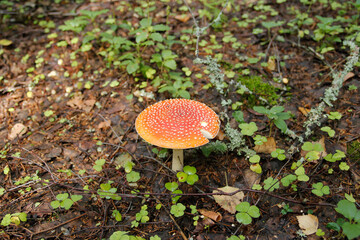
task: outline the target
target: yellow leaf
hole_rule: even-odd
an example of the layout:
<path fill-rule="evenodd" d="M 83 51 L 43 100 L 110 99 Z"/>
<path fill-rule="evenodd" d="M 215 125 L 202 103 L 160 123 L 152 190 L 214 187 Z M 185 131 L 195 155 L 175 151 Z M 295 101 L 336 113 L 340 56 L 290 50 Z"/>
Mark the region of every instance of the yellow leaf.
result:
<path fill-rule="evenodd" d="M 296 216 L 299 223 L 299 226 L 302 230 L 304 234 L 309 235 L 310 235 L 317 232 L 318 226 L 318 218 L 315 216 L 311 214 L 306 215 Z"/>
<path fill-rule="evenodd" d="M 4 46 L 8 46 L 12 44 L 12 41 L 10 40 L 5 39 L 1 39 L 0 41 L 0 45 Z"/>
<path fill-rule="evenodd" d="M 244 193 L 241 191 L 231 196 L 225 195 L 214 195 L 214 198 L 217 203 L 224 209 L 233 214 L 237 213 L 236 212 L 236 205 L 238 205 L 242 201 L 244 197 Z M 238 188 L 227 186 L 223 187 L 218 189 L 221 191 L 216 190 L 213 191 L 213 193 L 219 193 L 220 191 L 227 193 L 231 193 L 239 190 Z"/>

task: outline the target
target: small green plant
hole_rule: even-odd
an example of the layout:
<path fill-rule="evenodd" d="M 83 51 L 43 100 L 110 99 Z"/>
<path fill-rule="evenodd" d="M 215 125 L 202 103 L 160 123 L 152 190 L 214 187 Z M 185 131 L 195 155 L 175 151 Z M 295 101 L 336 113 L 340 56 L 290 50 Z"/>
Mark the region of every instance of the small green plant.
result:
<path fill-rule="evenodd" d="M 331 112 L 328 114 L 328 118 L 332 120 L 340 120 L 342 116 L 342 114 L 338 112 Z"/>
<path fill-rule="evenodd" d="M 333 137 L 335 135 L 335 131 L 329 127 L 327 126 L 323 127 L 322 126 L 321 130 L 328 133 L 329 137 Z"/>
<path fill-rule="evenodd" d="M 306 142 L 302 145 L 301 149 L 308 152 L 306 153 L 305 158 L 306 159 L 309 161 L 314 161 L 319 159 L 320 157 L 320 153 L 324 150 L 321 144 L 319 143 Z"/>
<path fill-rule="evenodd" d="M 268 177 L 268 178 L 264 180 L 264 188 L 265 190 L 269 190 L 271 192 L 275 190 L 275 189 L 279 189 L 280 185 L 278 180 L 276 179 L 271 178 L 273 177 Z"/>
<path fill-rule="evenodd" d="M 238 212 L 236 215 L 236 220 L 240 223 L 241 223 L 245 225 L 251 224 L 253 218 L 257 218 L 260 217 L 260 211 L 258 207 L 254 205 L 250 205 L 250 203 L 248 202 L 242 202 L 236 206 L 236 211 Z"/>
<path fill-rule="evenodd" d="M 307 176 L 305 172 L 305 168 L 302 166 L 298 167 L 295 171 L 295 175 L 296 174 L 298 180 L 301 181 L 305 182 L 309 181 L 309 176 Z"/>
<path fill-rule="evenodd" d="M 119 222 L 122 221 L 122 217 L 121 213 L 117 210 L 113 210 L 112 212 L 112 216 L 115 220 Z"/>
<path fill-rule="evenodd" d="M 330 190 L 329 186 L 324 186 L 322 182 L 320 182 L 312 184 L 313 190 L 312 188 L 312 193 L 320 197 L 323 197 L 321 196 L 326 195 L 330 194 Z"/>
<path fill-rule="evenodd" d="M 335 150 L 337 151 L 333 154 L 330 154 L 332 153 L 326 155 L 324 158 L 326 161 L 333 162 L 340 161 L 341 159 L 346 157 L 345 153 L 340 150 Z"/>
<path fill-rule="evenodd" d="M 175 217 L 179 217 L 184 215 L 184 212 L 186 208 L 183 204 L 179 203 L 175 204 L 177 205 L 172 205 L 170 211 L 170 213 L 174 215 Z"/>
<path fill-rule="evenodd" d="M 211 142 L 201 147 L 202 153 L 203 153 L 205 157 L 209 157 L 211 153 L 216 152 L 214 153 L 222 154 L 228 151 L 227 145 L 224 143 L 218 140 L 214 142 Z"/>
<path fill-rule="evenodd" d="M 258 129 L 258 128 L 255 122 L 251 122 L 249 123 L 240 123 L 239 126 L 240 130 L 241 128 L 241 132 L 243 135 L 252 136 Z"/>
<path fill-rule="evenodd" d="M 267 138 L 265 136 L 257 135 L 254 137 L 253 136 L 254 142 L 254 144 L 257 145 L 261 145 L 265 143 L 266 141 L 267 143 Z"/>
<path fill-rule="evenodd" d="M 354 203 L 347 200 L 343 200 L 339 201 L 336 208 L 335 209 L 338 213 L 342 214 L 346 219 L 338 218 L 336 222 L 331 222 L 327 224 L 327 228 L 329 228 L 339 232 L 342 230 L 343 234 L 349 238 L 347 239 L 354 239 L 360 236 L 360 212 L 356 207 Z"/>
<path fill-rule="evenodd" d="M 274 124 L 284 133 L 285 133 L 287 129 L 287 125 L 285 121 L 286 120 L 290 118 L 291 116 L 289 112 L 284 112 L 284 107 L 282 106 L 274 106 L 270 109 L 268 109 L 262 106 L 254 106 L 253 109 L 257 112 L 265 115 L 269 118 L 270 122 L 270 134 L 271 132 L 272 124 Z"/>
<path fill-rule="evenodd" d="M 2 226 L 9 226 L 11 224 L 20 225 L 21 222 L 26 222 L 27 220 L 27 214 L 24 212 L 17 212 L 19 213 L 7 214 L 5 215 L 2 220 L 1 223 Z"/>
<path fill-rule="evenodd" d="M 53 209 L 59 208 L 60 207 L 66 209 L 64 210 L 69 210 L 75 202 L 76 202 L 82 199 L 84 197 L 81 195 L 71 195 L 69 199 L 69 193 L 61 193 L 63 194 L 59 194 L 56 196 L 56 200 L 51 202 L 50 204 Z"/>
<path fill-rule="evenodd" d="M 281 149 L 277 148 L 279 149 L 274 150 L 276 151 L 271 152 L 271 156 L 274 158 L 276 158 L 281 161 L 285 160 L 286 159 L 285 150 Z"/>
<path fill-rule="evenodd" d="M 94 165 L 93 168 L 94 169 L 99 172 L 102 170 L 103 166 L 106 162 L 105 159 L 100 159 L 96 160 Z"/>
<path fill-rule="evenodd" d="M 148 206 L 147 205 L 143 205 L 141 208 L 141 210 L 137 213 L 136 214 L 136 218 L 135 220 L 131 222 L 131 227 L 138 227 L 139 225 L 139 223 L 145 223 L 149 221 L 150 219 L 148 215 L 148 211 L 147 210 Z"/>
<path fill-rule="evenodd" d="M 284 204 L 283 202 L 282 207 L 281 214 L 284 215 L 288 214 L 289 213 L 293 212 L 293 211 L 288 204 Z"/>
<path fill-rule="evenodd" d="M 196 173 L 196 168 L 191 166 L 185 166 L 182 172 L 178 172 L 177 175 L 177 179 L 178 177 L 179 182 L 186 182 L 190 185 L 192 185 L 199 180 L 198 175 Z"/>
<path fill-rule="evenodd" d="M 170 191 L 174 194 L 182 194 L 183 192 L 179 189 L 178 188 L 179 186 L 177 182 L 168 182 L 165 184 L 165 188 Z M 181 196 L 179 195 L 175 196 L 172 196 L 172 203 L 175 204 L 176 204 L 178 200 L 179 200 Z"/>
<path fill-rule="evenodd" d="M 283 186 L 286 187 L 290 186 L 290 184 L 296 180 L 297 180 L 297 176 L 292 174 L 288 174 L 290 175 L 287 175 L 280 180 Z"/>
<path fill-rule="evenodd" d="M 112 181 L 107 182 L 109 183 L 100 184 L 100 189 L 97 190 L 97 192 L 101 198 L 111 199 L 116 200 L 121 200 L 121 198 L 120 196 L 116 194 L 117 190 L 117 188 L 112 188 L 111 185 Z"/>

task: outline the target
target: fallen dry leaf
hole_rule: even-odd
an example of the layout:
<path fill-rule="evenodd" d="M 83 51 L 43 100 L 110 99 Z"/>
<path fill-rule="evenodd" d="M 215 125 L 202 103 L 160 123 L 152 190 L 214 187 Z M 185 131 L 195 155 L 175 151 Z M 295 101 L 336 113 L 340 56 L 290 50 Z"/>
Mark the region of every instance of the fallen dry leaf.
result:
<path fill-rule="evenodd" d="M 310 109 L 302 107 L 298 107 L 298 110 L 305 116 L 307 116 L 310 111 Z"/>
<path fill-rule="evenodd" d="M 351 78 L 355 76 L 356 75 L 352 72 L 348 72 L 345 76 L 344 78 L 344 82 Z"/>
<path fill-rule="evenodd" d="M 274 71 L 276 67 L 276 63 L 275 59 L 271 58 L 270 57 L 267 63 L 267 67 L 266 68 L 270 71 Z"/>
<path fill-rule="evenodd" d="M 191 17 L 191 15 L 189 14 L 182 14 L 180 15 L 176 15 L 175 18 L 176 19 L 184 23 L 188 21 Z"/>
<path fill-rule="evenodd" d="M 86 112 L 90 112 L 94 105 L 96 101 L 95 99 L 83 100 L 83 96 L 81 95 L 77 95 L 79 96 L 76 96 L 72 99 L 67 102 L 67 105 L 73 108 L 76 108 L 84 110 Z"/>
<path fill-rule="evenodd" d="M 259 184 L 260 182 L 260 174 L 258 174 L 253 171 L 249 169 L 245 169 L 243 173 L 244 173 L 244 178 L 249 188 L 250 186 L 250 188 L 255 184 Z"/>
<path fill-rule="evenodd" d="M 270 153 L 276 150 L 276 143 L 274 138 L 272 137 L 268 137 L 267 140 L 267 142 L 265 142 L 261 145 L 257 145 L 254 147 L 254 151 L 256 151 L 258 153 Z"/>
<path fill-rule="evenodd" d="M 204 216 L 211 219 L 215 221 L 220 221 L 222 220 L 222 216 L 221 214 L 217 212 L 211 211 L 204 209 L 198 209 L 198 212 Z"/>
<path fill-rule="evenodd" d="M 299 223 L 299 226 L 302 230 L 304 234 L 309 235 L 310 235 L 316 232 L 318 228 L 318 218 L 315 216 L 311 214 L 307 214 L 309 215 L 304 215 L 296 216 Z"/>
<path fill-rule="evenodd" d="M 15 139 L 18 135 L 19 137 L 23 135 L 27 132 L 27 127 L 24 125 L 20 123 L 18 123 L 14 125 L 11 130 L 10 134 L 8 135 L 8 139 L 11 140 Z"/>
<path fill-rule="evenodd" d="M 214 195 L 214 198 L 215 200 L 222 208 L 231 213 L 234 214 L 236 213 L 236 205 L 238 205 L 242 201 L 244 197 L 244 193 L 241 191 L 231 196 L 225 195 Z M 213 193 L 219 193 L 220 191 L 224 192 L 226 193 L 230 193 L 240 190 L 237 188 L 229 186 L 226 186 L 218 189 L 221 191 L 214 190 Z"/>

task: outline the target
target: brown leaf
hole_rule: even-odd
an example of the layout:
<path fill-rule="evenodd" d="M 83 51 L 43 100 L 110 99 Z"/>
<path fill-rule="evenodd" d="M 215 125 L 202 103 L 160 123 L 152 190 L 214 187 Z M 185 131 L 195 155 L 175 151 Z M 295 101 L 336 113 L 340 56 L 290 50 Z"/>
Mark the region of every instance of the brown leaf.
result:
<path fill-rule="evenodd" d="M 18 123 L 14 125 L 11 130 L 10 134 L 8 135 L 8 139 L 11 140 L 15 139 L 18 135 L 19 137 L 23 135 L 27 132 L 27 127 L 24 125 L 20 123 Z"/>
<path fill-rule="evenodd" d="M 356 75 L 352 72 L 348 72 L 345 76 L 344 78 L 344 82 L 355 76 Z"/>
<path fill-rule="evenodd" d="M 177 15 L 176 14 L 175 19 L 180 21 L 184 23 L 188 21 L 191 17 L 191 15 L 189 14 L 180 14 L 182 15 Z"/>
<path fill-rule="evenodd" d="M 261 145 L 256 145 L 254 148 L 254 150 L 258 153 L 270 153 L 276 150 L 276 143 L 274 138 L 272 137 L 268 137 L 267 140 L 267 142 L 265 142 Z"/>
<path fill-rule="evenodd" d="M 315 216 L 311 214 L 306 215 L 296 216 L 299 223 L 299 226 L 302 230 L 304 234 L 309 235 L 310 235 L 316 232 L 318 228 L 318 218 Z"/>
<path fill-rule="evenodd" d="M 198 212 L 204 216 L 213 220 L 217 222 L 217 221 L 221 221 L 222 220 L 222 216 L 221 214 L 217 212 L 211 211 L 204 209 L 198 209 Z"/>
<path fill-rule="evenodd" d="M 244 197 L 244 193 L 241 191 L 231 196 L 227 195 L 214 195 L 214 198 L 215 200 L 222 208 L 231 213 L 234 214 L 236 213 L 236 205 L 238 205 L 242 201 Z M 229 193 L 235 192 L 236 191 L 240 189 L 234 187 L 228 186 L 226 186 L 218 189 L 222 191 L 222 192 Z M 218 193 L 221 191 L 215 190 L 214 189 L 213 193 Z"/>
<path fill-rule="evenodd" d="M 258 174 L 253 171 L 249 169 L 245 169 L 243 173 L 244 173 L 244 178 L 247 184 L 250 188 L 255 184 L 259 184 L 260 182 L 260 174 Z"/>
<path fill-rule="evenodd" d="M 307 116 L 310 111 L 310 109 L 302 107 L 298 107 L 298 110 L 305 116 Z"/>
<path fill-rule="evenodd" d="M 101 129 L 108 129 L 106 128 L 110 127 L 111 123 L 111 120 L 107 120 L 102 122 L 100 123 L 99 123 L 97 128 L 100 130 Z"/>

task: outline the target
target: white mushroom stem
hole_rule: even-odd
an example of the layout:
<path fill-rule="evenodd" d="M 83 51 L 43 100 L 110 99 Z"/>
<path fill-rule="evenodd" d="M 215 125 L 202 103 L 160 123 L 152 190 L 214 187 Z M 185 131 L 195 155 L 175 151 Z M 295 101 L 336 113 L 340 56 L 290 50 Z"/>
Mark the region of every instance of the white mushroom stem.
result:
<path fill-rule="evenodd" d="M 184 170 L 183 169 L 183 164 L 184 160 L 183 149 L 173 149 L 173 153 L 172 166 L 172 170 L 176 172 Z"/>

